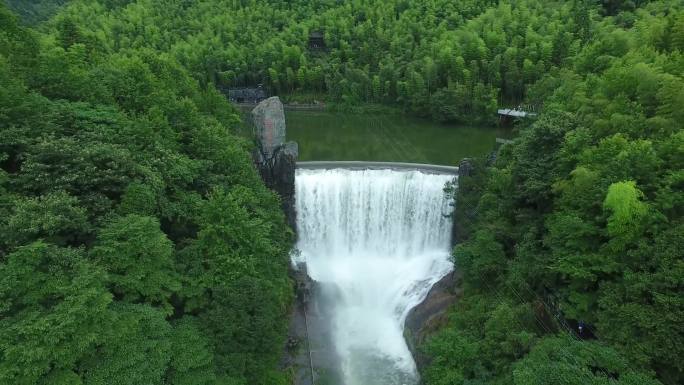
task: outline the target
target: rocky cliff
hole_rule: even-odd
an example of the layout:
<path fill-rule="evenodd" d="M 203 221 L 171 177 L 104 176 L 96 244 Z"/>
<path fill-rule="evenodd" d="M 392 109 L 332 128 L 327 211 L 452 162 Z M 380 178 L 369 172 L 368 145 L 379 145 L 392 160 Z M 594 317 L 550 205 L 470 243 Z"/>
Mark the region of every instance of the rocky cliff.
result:
<path fill-rule="evenodd" d="M 257 146 L 253 154 L 254 161 L 266 185 L 277 193 L 281 199 L 281 204 L 289 225 L 294 231 L 296 228 L 294 203 L 296 162 L 298 155 L 298 147 L 296 142 L 285 142 L 286 134 L 286 128 L 283 104 L 278 97 L 271 97 L 258 104 L 252 111 L 255 130 L 254 134 L 257 141 Z"/>

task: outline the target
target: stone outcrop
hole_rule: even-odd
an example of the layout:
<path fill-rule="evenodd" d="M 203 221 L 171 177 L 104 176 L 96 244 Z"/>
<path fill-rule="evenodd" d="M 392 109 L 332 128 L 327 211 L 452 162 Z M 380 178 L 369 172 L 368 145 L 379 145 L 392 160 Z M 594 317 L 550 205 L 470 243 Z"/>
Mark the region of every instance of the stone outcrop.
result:
<path fill-rule="evenodd" d="M 456 271 L 452 271 L 435 284 L 431 289 L 423 302 L 411 310 L 405 321 L 404 328 L 404 336 L 408 346 L 415 360 L 419 373 L 424 369 L 429 362 L 427 357 L 419 352 L 418 348 L 426 339 L 431 334 L 447 323 L 448 309 L 462 296 L 462 291 L 460 283 L 461 279 L 460 273 Z"/>
<path fill-rule="evenodd" d="M 468 158 L 464 158 L 459 162 L 458 169 L 458 176 L 461 177 L 465 177 L 470 176 L 473 171 L 474 167 L 472 163 L 472 159 Z"/>
<path fill-rule="evenodd" d="M 296 161 L 298 156 L 298 147 L 296 142 L 285 142 L 286 132 L 285 118 L 283 105 L 278 97 L 271 97 L 258 104 L 252 111 L 254 123 L 255 136 L 258 145 L 253 155 L 254 161 L 266 185 L 280 195 L 283 210 L 291 228 L 295 230 L 295 206 L 294 202 Z"/>
<path fill-rule="evenodd" d="M 283 104 L 277 96 L 266 99 L 261 102 L 252 110 L 252 114 L 254 122 L 255 136 L 258 142 L 259 148 L 266 159 L 271 158 L 274 154 L 277 148 L 285 142 L 286 134 L 286 128 L 284 110 Z"/>

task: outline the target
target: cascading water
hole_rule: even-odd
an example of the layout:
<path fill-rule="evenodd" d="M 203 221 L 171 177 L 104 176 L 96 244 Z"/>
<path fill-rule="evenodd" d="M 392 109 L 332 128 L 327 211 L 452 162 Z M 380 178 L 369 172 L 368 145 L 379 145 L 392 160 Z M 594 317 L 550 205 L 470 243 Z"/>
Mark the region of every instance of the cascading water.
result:
<path fill-rule="evenodd" d="M 418 382 L 415 364 L 403 337 L 404 321 L 410 310 L 424 299 L 432 285 L 452 269 L 449 257 L 451 226 L 449 201 L 442 190 L 453 175 L 429 174 L 417 171 L 332 169 L 328 170 L 296 170 L 296 201 L 299 255 L 295 256 L 295 262 L 306 262 L 309 276 L 322 287 L 323 302 L 328 309 L 330 337 L 337 355 L 344 385 L 410 385 Z"/>

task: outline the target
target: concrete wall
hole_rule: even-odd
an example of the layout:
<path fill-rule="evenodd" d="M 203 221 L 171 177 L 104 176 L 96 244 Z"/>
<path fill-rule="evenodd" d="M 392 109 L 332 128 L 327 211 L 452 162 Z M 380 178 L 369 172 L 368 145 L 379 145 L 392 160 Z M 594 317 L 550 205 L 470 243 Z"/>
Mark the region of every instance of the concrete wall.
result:
<path fill-rule="evenodd" d="M 353 169 L 385 169 L 408 170 L 417 170 L 427 172 L 443 174 L 458 174 L 458 167 L 454 166 L 397 162 L 378 162 L 356 161 L 297 161 L 297 168 L 302 169 L 332 169 L 336 168 Z"/>

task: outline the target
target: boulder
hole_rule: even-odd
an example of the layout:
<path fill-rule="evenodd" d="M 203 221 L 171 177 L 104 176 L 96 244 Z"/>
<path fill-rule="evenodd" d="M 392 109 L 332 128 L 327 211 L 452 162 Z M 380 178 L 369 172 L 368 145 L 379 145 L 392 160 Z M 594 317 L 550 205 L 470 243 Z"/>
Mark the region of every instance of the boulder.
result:
<path fill-rule="evenodd" d="M 286 134 L 286 128 L 284 110 L 283 104 L 276 95 L 261 102 L 252 110 L 252 114 L 254 122 L 255 135 L 262 153 L 265 158 L 271 158 L 274 154 L 277 148 L 285 142 Z"/>
<path fill-rule="evenodd" d="M 282 209 L 291 228 L 295 231 L 295 172 L 298 153 L 298 146 L 296 142 L 285 142 L 286 129 L 283 105 L 278 97 L 272 97 L 261 102 L 253 109 L 252 114 L 254 120 L 255 136 L 258 144 L 252 157 L 266 185 L 280 196 Z"/>
<path fill-rule="evenodd" d="M 420 353 L 420 345 L 434 332 L 445 325 L 448 320 L 448 309 L 462 296 L 462 289 L 460 284 L 461 276 L 458 271 L 453 271 L 444 277 L 433 286 L 424 300 L 410 311 L 404 323 L 404 337 L 417 365 L 420 373 L 429 363 L 428 357 Z"/>

